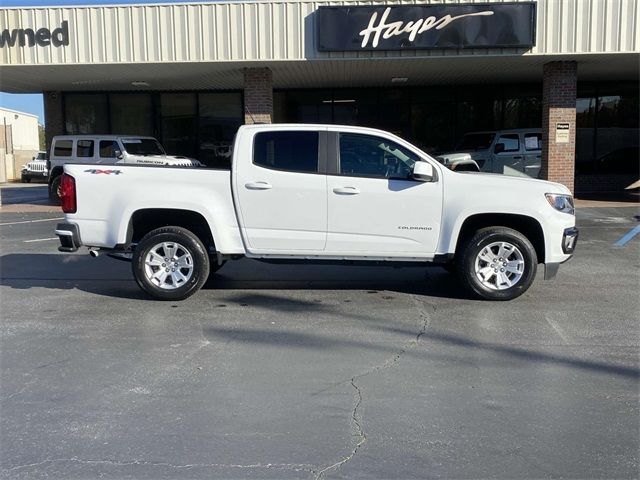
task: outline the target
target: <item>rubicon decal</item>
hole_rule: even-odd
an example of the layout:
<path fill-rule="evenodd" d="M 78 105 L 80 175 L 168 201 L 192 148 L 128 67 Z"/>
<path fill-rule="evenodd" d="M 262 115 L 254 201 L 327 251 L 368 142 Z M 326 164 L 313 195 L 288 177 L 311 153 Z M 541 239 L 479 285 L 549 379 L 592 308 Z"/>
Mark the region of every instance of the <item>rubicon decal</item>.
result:
<path fill-rule="evenodd" d="M 69 46 L 69 30 L 68 21 L 63 21 L 61 26 L 52 30 L 45 27 L 37 29 L 30 28 L 22 29 L 5 29 L 0 32 L 0 48 L 9 47 L 13 47 L 17 44 L 21 47 L 27 46 L 29 47 L 40 46 L 44 47 L 52 45 L 53 47 Z"/>
<path fill-rule="evenodd" d="M 122 171 L 118 170 L 110 170 L 92 169 L 88 169 L 84 171 L 86 173 L 97 174 L 101 174 L 112 175 L 110 174 L 118 175 L 122 173 Z"/>

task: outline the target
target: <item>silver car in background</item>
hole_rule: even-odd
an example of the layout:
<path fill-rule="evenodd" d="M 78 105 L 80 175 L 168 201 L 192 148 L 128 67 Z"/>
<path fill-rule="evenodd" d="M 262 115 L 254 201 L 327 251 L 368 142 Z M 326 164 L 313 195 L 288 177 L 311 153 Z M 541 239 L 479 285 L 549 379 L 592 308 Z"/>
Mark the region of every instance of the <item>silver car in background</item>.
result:
<path fill-rule="evenodd" d="M 506 174 L 516 176 L 526 176 L 538 179 L 541 165 L 542 137 L 542 130 L 534 128 L 492 131 L 471 132 L 464 135 L 453 152 L 441 154 L 436 158 L 446 165 L 462 161 L 475 161 L 482 172 Z"/>

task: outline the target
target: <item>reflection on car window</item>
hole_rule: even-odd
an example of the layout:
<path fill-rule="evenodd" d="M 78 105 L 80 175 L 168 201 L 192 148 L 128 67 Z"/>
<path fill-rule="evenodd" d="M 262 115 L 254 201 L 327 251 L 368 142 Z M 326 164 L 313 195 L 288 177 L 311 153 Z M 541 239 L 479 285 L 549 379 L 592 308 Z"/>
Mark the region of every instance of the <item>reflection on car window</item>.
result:
<path fill-rule="evenodd" d="M 495 134 L 491 133 L 475 133 L 464 135 L 462 139 L 456 148 L 457 151 L 469 151 L 484 150 L 489 149 L 493 141 Z"/>
<path fill-rule="evenodd" d="M 347 175 L 386 178 L 406 179 L 410 178 L 415 162 L 420 159 L 413 153 L 389 140 L 368 135 L 342 133 L 340 137 L 340 174 Z"/>
<path fill-rule="evenodd" d="M 501 135 L 498 140 L 496 144 L 502 143 L 505 146 L 504 151 L 505 152 L 519 151 L 519 138 L 518 134 L 508 134 L 506 135 Z"/>
<path fill-rule="evenodd" d="M 143 138 L 126 138 L 121 140 L 126 152 L 133 155 L 164 155 L 165 153 L 162 147 L 155 139 Z"/>
<path fill-rule="evenodd" d="M 528 151 L 537 150 L 541 150 L 542 146 L 542 133 L 528 133 L 524 135 L 525 141 L 525 149 Z"/>

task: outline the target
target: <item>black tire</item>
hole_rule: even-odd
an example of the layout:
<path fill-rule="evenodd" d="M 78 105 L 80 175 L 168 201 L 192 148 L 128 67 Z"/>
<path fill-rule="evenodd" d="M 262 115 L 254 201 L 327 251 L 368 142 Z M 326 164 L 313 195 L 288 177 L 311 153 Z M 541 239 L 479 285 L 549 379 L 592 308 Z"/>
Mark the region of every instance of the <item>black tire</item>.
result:
<path fill-rule="evenodd" d="M 31 179 L 30 178 L 25 176 L 21 176 L 21 182 L 24 183 L 30 183 Z"/>
<path fill-rule="evenodd" d="M 503 301 L 513 299 L 521 295 L 531 286 L 536 274 L 538 261 L 535 249 L 529 240 L 518 231 L 504 227 L 491 227 L 478 230 L 463 248 L 458 265 L 458 273 L 462 282 L 471 293 L 483 299 Z M 490 288 L 483 283 L 476 273 L 476 260 L 483 250 L 497 242 L 505 242 L 517 248 L 522 257 L 524 263 L 520 278 L 512 286 L 500 290 Z M 518 276 L 506 271 L 505 275 L 515 275 L 510 280 Z M 516 256 L 517 252 L 513 250 L 511 254 Z M 495 278 L 497 283 L 499 277 L 496 273 Z M 500 271 L 500 264 L 491 264 L 496 265 Z M 486 263 L 479 264 L 489 267 Z"/>
<path fill-rule="evenodd" d="M 144 236 L 135 249 L 132 260 L 132 268 L 134 277 L 141 289 L 153 297 L 160 300 L 184 300 L 199 290 L 204 284 L 209 276 L 210 268 L 209 256 L 204 246 L 198 237 L 188 230 L 181 227 L 169 226 L 156 229 Z M 164 242 L 180 244 L 181 248 L 175 254 L 184 249 L 192 259 L 191 265 L 193 270 L 183 285 L 171 288 L 169 282 L 174 283 L 169 278 L 164 285 L 171 289 L 163 288 L 150 280 L 147 275 L 146 270 L 145 260 L 153 248 Z M 188 271 L 188 267 L 185 269 L 175 268 L 181 273 Z M 162 270 L 162 266 L 153 266 L 152 269 Z"/>
<path fill-rule="evenodd" d="M 59 191 L 61 180 L 61 174 L 52 179 L 49 185 L 49 198 L 51 202 L 55 205 L 61 205 L 61 200 L 59 195 Z"/>

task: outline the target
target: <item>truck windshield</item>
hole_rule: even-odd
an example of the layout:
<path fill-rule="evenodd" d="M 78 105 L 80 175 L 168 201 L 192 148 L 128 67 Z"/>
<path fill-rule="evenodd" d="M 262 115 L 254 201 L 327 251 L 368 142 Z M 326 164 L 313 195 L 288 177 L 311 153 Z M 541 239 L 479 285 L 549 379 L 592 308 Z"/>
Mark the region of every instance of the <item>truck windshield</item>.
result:
<path fill-rule="evenodd" d="M 127 153 L 134 155 L 164 155 L 165 151 L 164 150 L 157 140 L 146 138 L 125 138 L 121 140 Z"/>
<path fill-rule="evenodd" d="M 465 134 L 459 143 L 456 148 L 457 151 L 465 151 L 484 150 L 489 149 L 496 134 L 492 133 L 476 133 L 472 134 Z"/>

